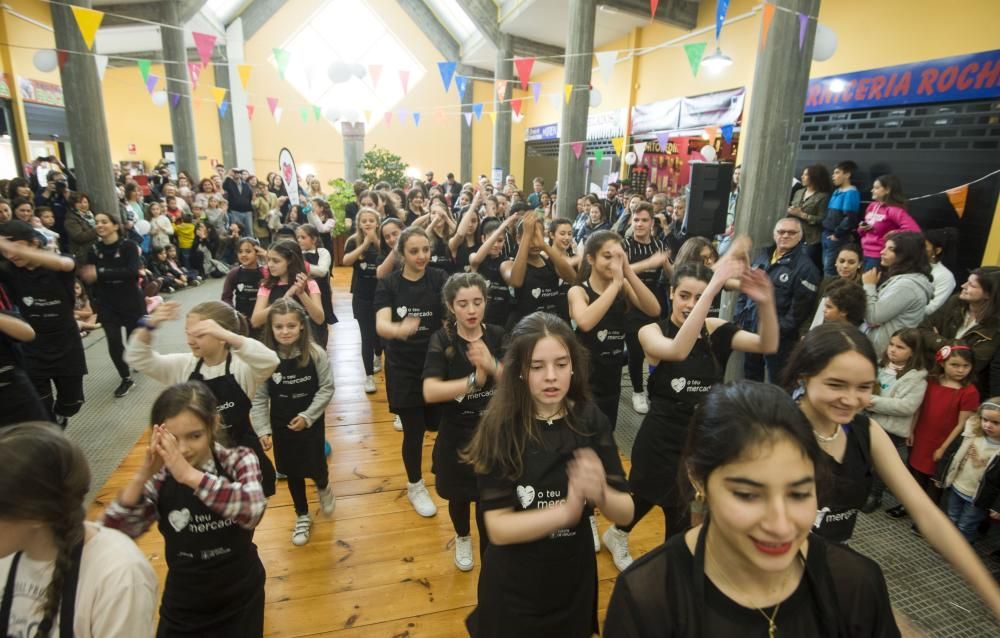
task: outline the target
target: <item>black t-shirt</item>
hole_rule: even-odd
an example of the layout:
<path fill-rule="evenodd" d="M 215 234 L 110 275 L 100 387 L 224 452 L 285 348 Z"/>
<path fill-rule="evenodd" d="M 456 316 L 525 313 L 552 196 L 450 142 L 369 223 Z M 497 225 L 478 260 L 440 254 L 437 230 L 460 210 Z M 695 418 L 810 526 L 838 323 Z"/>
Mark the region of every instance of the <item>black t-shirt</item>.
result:
<path fill-rule="evenodd" d="M 543 258 L 544 264 L 540 266 L 526 265 L 526 272 L 522 286 L 515 289 L 514 311 L 511 315 L 510 326 L 533 312 L 541 311 L 557 315 L 569 322 L 568 313 L 565 309 L 565 292 L 561 292 L 561 281 L 553 263 Z"/>
<path fill-rule="evenodd" d="M 99 241 L 91 247 L 87 257 L 87 263 L 96 266 L 97 280 L 94 289 L 97 299 L 99 317 L 104 321 L 109 315 L 127 319 L 138 318 L 145 314 L 145 305 L 143 293 L 138 286 L 140 248 L 131 240 L 120 240 L 110 244 Z"/>
<path fill-rule="evenodd" d="M 384 308 L 390 309 L 392 322 L 400 322 L 407 316 L 420 318 L 420 325 L 416 333 L 405 340 L 388 339 L 386 344 L 393 365 L 402 365 L 408 370 L 422 371 L 428 344 L 431 336 L 441 327 L 444 313 L 441 301 L 441 292 L 446 276 L 442 270 L 427 268 L 419 281 L 410 281 L 404 277 L 401 270 L 396 271 L 378 281 L 375 293 L 374 304 L 376 312 Z"/>
<path fill-rule="evenodd" d="M 377 269 L 381 261 L 376 245 L 369 245 L 353 264 L 350 292 L 359 298 L 370 299 L 374 298 L 377 282 Z M 356 239 L 353 235 L 345 243 L 345 252 L 352 252 L 359 246 Z"/>
<path fill-rule="evenodd" d="M 650 243 L 641 243 L 633 237 L 625 240 L 626 253 L 630 264 L 634 264 L 645 260 L 657 253 L 666 249 L 662 241 L 656 238 L 650 238 Z M 659 286 L 659 282 L 662 269 L 658 268 L 637 273 L 637 277 L 646 285 L 649 290 L 655 294 Z"/>
<path fill-rule="evenodd" d="M 627 305 L 621 292 L 604 315 L 590 331 L 584 331 L 577 327 L 577 335 L 580 342 L 590 353 L 591 377 L 591 387 L 605 383 L 620 383 L 621 369 L 624 358 L 625 340 L 625 317 Z M 593 304 L 601 296 L 590 285 L 590 281 L 586 281 L 580 286 L 588 296 L 588 304 Z"/>
<path fill-rule="evenodd" d="M 488 255 L 477 268 L 477 273 L 484 277 L 489 285 L 487 297 L 487 306 L 485 320 L 487 324 L 504 325 L 508 318 L 511 308 L 511 300 L 510 289 L 500 273 L 500 265 L 506 260 L 501 256 L 493 257 Z"/>
<path fill-rule="evenodd" d="M 430 248 L 431 250 L 430 259 L 427 265 L 443 271 L 449 276 L 458 270 L 455 262 L 452 257 L 450 249 L 446 240 L 431 234 L 430 237 Z"/>
<path fill-rule="evenodd" d="M 455 324 L 450 322 L 449 327 L 440 329 L 431 337 L 424 366 L 423 377 L 447 380 L 466 379 L 475 369 L 466 356 L 468 342 L 458 335 Z M 495 381 L 491 376 L 481 389 L 445 403 L 442 419 L 460 428 L 470 430 L 475 429 L 481 416 L 494 392 Z M 502 360 L 504 331 L 502 327 L 493 325 L 483 325 L 483 340 L 490 352 L 498 361 Z"/>

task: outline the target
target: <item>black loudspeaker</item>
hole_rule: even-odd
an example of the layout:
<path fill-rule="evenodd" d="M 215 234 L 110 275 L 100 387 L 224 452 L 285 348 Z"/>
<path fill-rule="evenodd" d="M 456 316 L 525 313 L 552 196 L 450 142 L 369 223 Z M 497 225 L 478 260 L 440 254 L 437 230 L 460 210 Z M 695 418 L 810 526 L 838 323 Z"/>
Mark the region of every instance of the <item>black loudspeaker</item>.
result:
<path fill-rule="evenodd" d="M 691 162 L 690 192 L 687 201 L 687 209 L 684 223 L 687 236 L 701 236 L 710 239 L 725 232 L 729 198 L 732 186 L 732 178 L 734 170 L 734 163 L 711 163 Z"/>

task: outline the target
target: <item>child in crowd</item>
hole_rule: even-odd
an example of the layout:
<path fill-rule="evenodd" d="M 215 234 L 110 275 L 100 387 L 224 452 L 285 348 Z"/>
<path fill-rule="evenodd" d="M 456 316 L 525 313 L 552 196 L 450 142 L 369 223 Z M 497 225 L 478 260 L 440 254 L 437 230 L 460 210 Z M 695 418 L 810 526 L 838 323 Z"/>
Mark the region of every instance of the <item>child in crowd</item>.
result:
<path fill-rule="evenodd" d="M 165 213 L 171 223 L 175 225 L 181 221 L 183 213 L 183 211 L 179 206 L 176 196 L 168 196 L 164 199 L 165 209 L 166 207 Z"/>
<path fill-rule="evenodd" d="M 96 312 L 92 309 L 89 297 L 84 286 L 77 278 L 74 283 L 74 314 L 81 336 L 84 337 L 88 335 L 90 331 L 98 329 L 102 326 L 97 320 Z"/>
<path fill-rule="evenodd" d="M 55 218 L 53 210 L 47 206 L 38 206 L 35 210 L 35 216 L 32 220 L 32 224 L 37 232 L 46 239 L 46 244 L 43 248 L 59 254 L 59 247 L 60 235 L 54 230 L 55 222 Z"/>
<path fill-rule="evenodd" d="M 237 256 L 238 266 L 230 270 L 225 279 L 222 294 L 222 301 L 234 308 L 250 321 L 256 303 L 258 290 L 266 270 L 260 265 L 260 259 L 266 256 L 266 252 L 254 238 L 246 237 L 240 240 L 237 249 Z"/>
<path fill-rule="evenodd" d="M 947 490 L 947 514 L 970 544 L 975 540 L 979 524 L 989 515 L 996 520 L 1000 520 L 1000 500 L 1000 455 L 1000 397 L 993 397 L 981 405 L 975 414 L 956 430 L 963 428 L 961 445 L 947 464 L 941 487 Z"/>
<path fill-rule="evenodd" d="M 196 271 L 179 261 L 178 256 L 178 249 L 175 245 L 170 245 L 165 248 L 167 262 L 173 271 L 182 273 L 186 281 L 188 286 L 199 286 L 202 282 L 200 274 Z"/>
<path fill-rule="evenodd" d="M 186 269 L 191 268 L 191 253 L 195 238 L 195 227 L 191 213 L 183 213 L 180 220 L 174 223 L 175 237 L 180 258 L 180 264 Z"/>
<path fill-rule="evenodd" d="M 864 320 L 867 300 L 864 288 L 856 282 L 846 279 L 838 278 L 831 281 L 826 288 L 825 295 L 820 302 L 811 325 L 810 329 L 826 322 L 843 321 L 860 328 Z"/>
<path fill-rule="evenodd" d="M 154 251 L 158 248 L 163 248 L 170 244 L 174 233 L 174 228 L 168 216 L 164 214 L 162 205 L 158 202 L 154 202 L 149 205 L 148 212 L 150 219 L 150 228 L 151 246 Z"/>
<path fill-rule="evenodd" d="M 303 307 L 292 299 L 280 298 L 267 309 L 267 322 L 263 337 L 264 343 L 278 354 L 280 363 L 268 381 L 259 385 L 253 401 L 251 419 L 265 450 L 273 448 L 276 470 L 286 477 L 296 516 L 291 542 L 298 547 L 308 542 L 312 524 L 305 488 L 305 478 L 315 481 L 323 515 L 332 518 L 335 506 L 335 496 L 329 483 L 328 472 L 324 451 L 325 411 L 334 394 L 333 375 L 326 352 L 312 340 L 310 322 Z"/>

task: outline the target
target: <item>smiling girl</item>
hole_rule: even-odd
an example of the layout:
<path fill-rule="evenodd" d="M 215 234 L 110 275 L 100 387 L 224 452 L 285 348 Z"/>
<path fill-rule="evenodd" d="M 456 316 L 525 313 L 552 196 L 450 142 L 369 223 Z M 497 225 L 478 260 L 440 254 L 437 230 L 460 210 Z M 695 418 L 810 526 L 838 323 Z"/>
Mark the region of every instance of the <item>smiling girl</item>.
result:
<path fill-rule="evenodd" d="M 470 270 L 483 276 L 489 285 L 485 321 L 489 324 L 504 326 L 510 311 L 511 300 L 509 287 L 500 272 L 500 266 L 505 260 L 502 254 L 508 228 L 519 220 L 519 215 L 513 215 L 501 221 L 495 218 L 485 218 L 480 225 L 480 237 L 482 242 L 479 248 L 469 259 Z"/>
<path fill-rule="evenodd" d="M 309 266 L 308 270 L 310 279 L 316 282 L 320 292 L 320 298 L 323 311 L 323 320 L 312 326 L 315 341 L 325 348 L 328 340 L 328 326 L 338 322 L 332 306 L 331 279 L 331 272 L 332 258 L 329 251 L 322 245 L 320 232 L 312 224 L 304 224 L 296 229 L 296 239 L 302 252 L 303 259 Z"/>
<path fill-rule="evenodd" d="M 224 282 L 222 294 L 222 301 L 236 309 L 249 322 L 255 308 L 258 290 L 263 278 L 264 270 L 260 264 L 260 258 L 266 257 L 266 251 L 261 247 L 256 239 L 246 237 L 239 240 L 237 248 L 237 254 L 238 266 L 229 271 Z"/>
<path fill-rule="evenodd" d="M 356 232 L 345 242 L 343 264 L 352 268 L 351 288 L 353 317 L 357 320 L 361 337 L 361 356 L 365 374 L 364 391 L 370 394 L 376 391 L 374 376 L 376 359 L 381 369 L 381 360 L 376 354 L 381 355 L 381 350 L 375 330 L 375 320 L 374 297 L 377 281 L 376 270 L 380 261 L 378 246 L 379 218 L 377 211 L 371 208 L 362 207 L 355 216 Z"/>
<path fill-rule="evenodd" d="M 268 249 L 267 256 L 268 276 L 261 282 L 250 323 L 259 330 L 265 326 L 268 306 L 279 298 L 290 298 L 300 303 L 306 311 L 314 324 L 321 325 L 325 319 L 320 291 L 317 283 L 309 277 L 302 254 L 302 250 L 296 242 L 291 240 L 279 240 L 272 243 Z"/>

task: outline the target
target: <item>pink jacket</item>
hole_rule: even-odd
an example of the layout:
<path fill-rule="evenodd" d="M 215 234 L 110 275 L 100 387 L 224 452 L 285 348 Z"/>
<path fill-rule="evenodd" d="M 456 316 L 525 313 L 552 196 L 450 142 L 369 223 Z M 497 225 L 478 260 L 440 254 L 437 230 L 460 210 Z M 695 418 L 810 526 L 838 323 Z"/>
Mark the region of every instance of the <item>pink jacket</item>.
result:
<path fill-rule="evenodd" d="M 903 208 L 896 206 L 875 201 L 867 207 L 863 222 L 871 227 L 867 231 L 859 227 L 858 232 L 861 238 L 861 244 L 864 256 L 878 258 L 885 244 L 886 235 L 894 231 L 903 231 L 922 232 L 918 224 Z"/>

